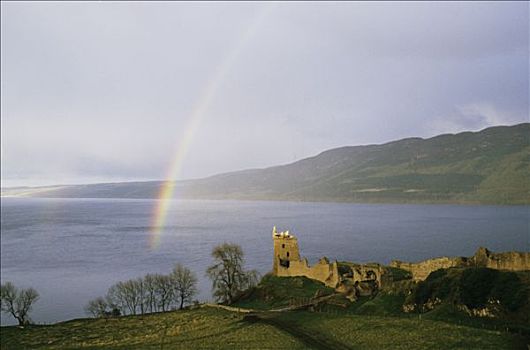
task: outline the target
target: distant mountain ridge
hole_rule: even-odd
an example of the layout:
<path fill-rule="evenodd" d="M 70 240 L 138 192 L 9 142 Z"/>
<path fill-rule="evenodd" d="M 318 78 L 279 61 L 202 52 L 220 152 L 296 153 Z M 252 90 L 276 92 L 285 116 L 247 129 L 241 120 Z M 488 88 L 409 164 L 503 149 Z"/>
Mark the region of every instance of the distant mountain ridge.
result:
<path fill-rule="evenodd" d="M 221 174 L 201 179 L 176 182 L 175 196 L 179 198 L 318 201 L 351 202 L 512 204 L 530 204 L 530 122 L 516 125 L 491 127 L 478 132 L 464 132 L 456 134 L 445 134 L 426 139 L 418 138 L 409 138 L 378 145 L 350 146 L 327 150 L 315 156 L 284 165 L 261 169 L 246 170 Z M 47 188 L 3 189 L 2 195 L 19 195 L 35 197 L 120 198 L 157 198 L 162 181 L 62 186 Z"/>

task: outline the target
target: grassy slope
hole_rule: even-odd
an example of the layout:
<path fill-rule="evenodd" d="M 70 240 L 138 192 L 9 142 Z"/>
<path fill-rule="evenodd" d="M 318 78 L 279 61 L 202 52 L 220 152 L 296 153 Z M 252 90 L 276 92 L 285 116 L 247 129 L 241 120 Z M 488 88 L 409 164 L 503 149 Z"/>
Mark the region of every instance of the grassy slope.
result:
<path fill-rule="evenodd" d="M 249 349 L 278 348 L 303 349 L 303 343 L 269 325 L 257 323 L 251 324 L 242 321 L 236 313 L 215 309 L 199 309 L 195 310 L 170 312 L 139 316 L 130 316 L 113 319 L 87 319 L 75 320 L 48 326 L 36 326 L 25 329 L 14 327 L 1 327 L 1 349 L 105 349 L 161 349 L 232 348 Z"/>
<path fill-rule="evenodd" d="M 434 321 L 414 318 L 407 318 L 355 315 L 333 315 L 318 313 L 297 312 L 284 315 L 284 321 L 295 325 L 312 334 L 320 334 L 342 343 L 352 345 L 353 348 L 366 349 L 481 349 L 507 349 L 520 347 L 525 348 L 522 340 L 510 334 L 461 326 L 438 321 Z"/>
<path fill-rule="evenodd" d="M 440 349 L 444 348 L 507 349 L 522 346 L 521 340 L 512 334 L 455 325 L 437 321 L 388 317 L 299 312 L 262 314 L 265 319 L 272 318 L 271 322 L 247 321 L 244 316 L 222 310 L 209 309 L 170 312 L 143 316 L 131 316 L 107 320 L 75 320 L 48 326 L 36 326 L 25 329 L 4 326 L 1 330 L 1 349 L 7 349 L 134 349 L 211 349 L 308 349 L 308 340 L 318 341 L 313 348 L 355 348 L 404 349 L 421 348 Z"/>
<path fill-rule="evenodd" d="M 298 302 L 302 300 L 307 300 L 314 297 L 318 290 L 323 295 L 331 294 L 334 290 L 317 281 L 304 277 L 281 278 L 270 275 L 265 275 L 258 286 L 250 290 L 238 301 L 233 305 L 235 306 L 254 309 L 265 310 L 287 307 L 292 300 Z"/>
<path fill-rule="evenodd" d="M 436 278 L 434 287 L 428 287 L 428 294 L 425 298 L 433 298 L 433 294 L 440 296 L 437 288 L 449 287 L 447 297 L 443 298 L 444 302 L 433 310 L 421 314 L 415 313 L 403 313 L 402 307 L 408 299 L 415 297 L 418 285 L 407 279 L 408 275 L 397 269 L 390 269 L 392 278 L 395 282 L 390 284 L 375 297 L 363 297 L 351 304 L 345 297 L 340 294 L 321 302 L 314 308 L 318 313 L 347 316 L 372 317 L 396 317 L 406 322 L 417 320 L 434 320 L 455 325 L 465 325 L 477 329 L 504 330 L 524 334 L 527 339 L 530 335 L 530 329 L 528 325 L 528 313 L 530 305 L 530 300 L 521 300 L 516 310 L 511 311 L 505 310 L 495 318 L 481 317 L 472 317 L 453 304 L 462 302 L 457 300 L 460 295 L 465 296 L 458 285 L 464 271 L 480 273 L 479 269 L 448 269 L 446 274 L 435 273 L 444 278 L 443 283 L 438 283 Z M 308 299 L 315 295 L 317 289 L 321 289 L 320 295 L 331 292 L 320 283 L 298 277 L 294 278 L 282 278 L 267 276 L 253 292 L 246 295 L 238 305 L 262 309 L 278 307 L 279 303 L 285 306 L 290 298 L 304 298 Z M 510 303 L 522 296 L 521 292 L 530 287 L 530 274 L 526 272 L 513 273 L 485 269 L 498 275 L 498 282 L 492 282 L 497 291 L 502 293 L 501 301 Z M 482 281 L 475 278 L 473 284 L 473 290 L 469 290 L 473 295 L 480 291 L 488 298 L 490 292 L 481 284 L 488 281 Z M 516 274 L 519 278 L 521 283 L 517 286 L 513 278 Z M 484 278 L 490 279 L 490 275 L 478 274 Z M 409 295 L 411 288 L 414 294 Z"/>
<path fill-rule="evenodd" d="M 225 174 L 191 182 L 184 190 L 194 196 L 228 198 L 241 198 L 377 202 L 455 202 L 517 204 L 530 203 L 529 181 L 530 177 L 530 124 L 521 124 L 510 127 L 494 127 L 475 133 L 467 132 L 454 135 L 442 135 L 428 139 L 411 138 L 380 145 L 346 147 L 330 150 L 317 155 L 291 164 L 259 170 Z"/>
<path fill-rule="evenodd" d="M 268 312 L 267 309 L 285 307 L 293 299 L 306 301 L 316 295 L 327 295 L 333 291 L 320 283 L 303 277 L 287 278 L 265 276 L 258 287 L 246 294 L 235 306 L 265 310 L 251 315 L 242 314 L 208 307 L 197 309 L 111 319 L 79 319 L 47 326 L 35 326 L 24 329 L 16 327 L 1 327 L 0 349 L 79 349 L 190 349 L 201 348 L 232 349 L 302 349 L 306 348 L 327 349 L 369 348 L 386 349 L 432 349 L 453 348 L 498 349 L 525 348 L 525 338 L 516 334 L 498 331 L 506 329 L 507 323 L 469 317 L 448 304 L 421 315 L 401 313 L 401 307 L 406 298 L 402 291 L 407 289 L 406 281 L 402 280 L 397 288 L 380 293 L 375 298 L 363 297 L 351 304 L 341 295 L 336 295 L 315 307 L 315 312 L 302 311 L 288 312 Z"/>

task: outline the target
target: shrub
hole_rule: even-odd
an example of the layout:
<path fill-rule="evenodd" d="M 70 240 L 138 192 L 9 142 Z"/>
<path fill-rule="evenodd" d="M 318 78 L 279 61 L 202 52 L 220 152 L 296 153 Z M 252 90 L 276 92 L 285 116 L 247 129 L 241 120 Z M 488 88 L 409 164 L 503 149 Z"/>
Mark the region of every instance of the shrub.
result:
<path fill-rule="evenodd" d="M 387 267 L 388 271 L 389 270 L 392 277 L 392 280 L 396 282 L 397 281 L 408 280 L 412 278 L 412 276 L 411 272 L 400 268 L 392 267 Z"/>
<path fill-rule="evenodd" d="M 517 310 L 527 302 L 528 298 L 528 291 L 517 274 L 513 272 L 506 272 L 498 274 L 496 282 L 491 291 L 491 298 L 495 299 L 500 301 L 501 305 L 505 306 L 508 310 L 513 311 Z"/>
<path fill-rule="evenodd" d="M 499 272 L 499 271 L 486 268 L 471 268 L 463 271 L 459 282 L 460 300 L 463 304 L 470 308 L 477 308 L 485 306 L 489 298 L 490 293 L 496 282 Z"/>
<path fill-rule="evenodd" d="M 92 300 L 88 302 L 88 304 L 84 307 L 86 313 L 94 317 L 95 318 L 104 317 L 106 316 L 111 312 L 107 310 L 109 306 L 106 300 L 102 297 L 98 297 L 98 298 Z"/>
<path fill-rule="evenodd" d="M 526 304 L 528 300 L 528 289 L 525 284 L 515 272 L 509 272 L 485 268 L 467 268 L 462 270 L 456 269 L 441 269 L 433 272 L 427 277 L 425 281 L 419 282 L 413 293 L 408 299 L 419 305 L 424 304 L 430 300 L 439 299 L 447 302 L 448 301 L 464 305 L 471 309 L 481 308 L 486 306 L 491 301 L 498 301 L 502 307 L 509 311 L 516 311 Z"/>
<path fill-rule="evenodd" d="M 451 285 L 450 280 L 447 276 L 447 269 L 439 269 L 429 274 L 425 281 L 419 282 L 414 293 L 414 303 L 418 304 L 422 304 L 426 303 L 429 299 L 433 299 L 438 298 L 442 300 L 448 297 L 451 289 Z"/>

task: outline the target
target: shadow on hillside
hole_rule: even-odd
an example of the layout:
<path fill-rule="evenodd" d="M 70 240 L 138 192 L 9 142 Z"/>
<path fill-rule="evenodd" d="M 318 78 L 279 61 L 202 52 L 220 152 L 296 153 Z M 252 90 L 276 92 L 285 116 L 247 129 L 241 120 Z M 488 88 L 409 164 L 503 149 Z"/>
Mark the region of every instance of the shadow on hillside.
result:
<path fill-rule="evenodd" d="M 340 350 L 348 350 L 352 348 L 342 343 L 325 336 L 323 333 L 312 331 L 310 333 L 294 324 L 282 320 L 280 315 L 277 314 L 257 313 L 255 314 L 249 314 L 243 317 L 242 322 L 253 324 L 254 323 L 263 323 L 275 327 L 275 328 L 292 336 L 310 348 L 322 350 L 331 350 L 335 349 Z"/>

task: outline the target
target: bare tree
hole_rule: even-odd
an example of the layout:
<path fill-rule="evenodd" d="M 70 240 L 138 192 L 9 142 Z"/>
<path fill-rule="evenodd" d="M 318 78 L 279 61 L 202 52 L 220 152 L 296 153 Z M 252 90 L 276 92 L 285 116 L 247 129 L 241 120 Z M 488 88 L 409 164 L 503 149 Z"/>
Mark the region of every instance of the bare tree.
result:
<path fill-rule="evenodd" d="M 158 305 L 156 291 L 156 275 L 152 274 L 147 274 L 143 280 L 144 284 L 145 300 L 146 308 L 148 308 L 150 312 L 158 311 Z"/>
<path fill-rule="evenodd" d="M 18 289 L 10 282 L 0 285 L 0 290 L 1 310 L 12 315 L 19 323 L 19 325 L 25 325 L 30 323 L 29 314 L 34 303 L 38 300 L 39 296 L 38 292 L 34 288 L 22 289 Z"/>
<path fill-rule="evenodd" d="M 110 314 L 108 301 L 103 298 L 103 297 L 99 297 L 97 298 L 92 300 L 88 302 L 84 309 L 87 314 L 91 315 L 96 318 L 103 317 L 105 317 Z"/>
<path fill-rule="evenodd" d="M 215 247 L 212 252 L 212 256 L 214 259 L 214 265 L 208 267 L 206 273 L 212 281 L 213 296 L 220 302 L 231 304 L 239 293 L 255 284 L 257 280 L 257 271 L 245 271 L 243 267 L 244 261 L 244 253 L 239 245 L 227 243 L 224 243 Z"/>
<path fill-rule="evenodd" d="M 108 290 L 106 295 L 106 299 L 107 303 L 111 308 L 120 310 L 121 313 L 125 314 L 126 312 L 127 306 L 125 301 L 125 297 L 121 288 L 119 288 L 118 284 L 116 284 L 111 286 Z"/>
<path fill-rule="evenodd" d="M 167 275 L 155 274 L 155 282 L 156 286 L 155 291 L 156 299 L 158 306 L 158 310 L 165 311 L 169 310 L 173 299 L 173 289 L 171 277 Z"/>
<path fill-rule="evenodd" d="M 137 280 L 128 280 L 124 282 L 119 282 L 112 286 L 109 290 L 107 294 L 107 298 L 110 304 L 118 305 L 123 312 L 127 311 L 128 314 L 136 315 L 139 309 L 141 311 L 142 296 L 142 292 L 141 283 Z"/>
<path fill-rule="evenodd" d="M 119 282 L 110 287 L 106 296 L 106 301 L 110 309 L 118 309 L 124 314 L 129 314 L 136 315 L 139 311 L 142 315 L 149 310 L 150 312 L 157 311 L 168 311 L 173 300 L 173 289 L 171 277 L 167 275 L 155 274 L 150 274 L 144 277 L 134 280 L 128 280 L 124 282 Z"/>
<path fill-rule="evenodd" d="M 138 305 L 140 312 L 142 315 L 147 312 L 147 301 L 146 290 L 144 280 L 145 279 L 141 277 L 133 281 L 135 285 L 136 288 L 136 292 L 138 296 Z"/>
<path fill-rule="evenodd" d="M 141 300 L 140 290 L 138 284 L 136 280 L 130 280 L 120 283 L 120 287 L 123 288 L 124 293 L 125 297 L 125 301 L 128 307 L 131 314 L 135 315 L 137 314 L 137 310 Z"/>
<path fill-rule="evenodd" d="M 179 306 L 179 309 L 183 309 L 184 304 L 192 300 L 193 296 L 197 294 L 197 279 L 194 273 L 189 269 L 185 267 L 178 263 L 174 268 L 170 276 L 172 281 L 173 289 L 173 294 L 175 301 Z"/>

